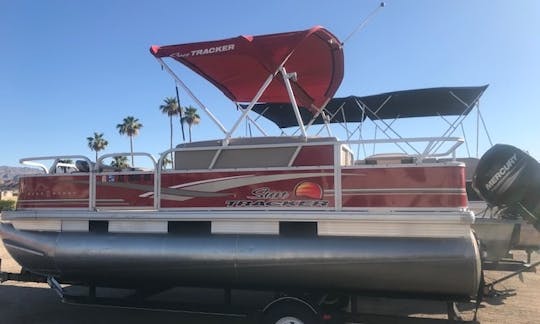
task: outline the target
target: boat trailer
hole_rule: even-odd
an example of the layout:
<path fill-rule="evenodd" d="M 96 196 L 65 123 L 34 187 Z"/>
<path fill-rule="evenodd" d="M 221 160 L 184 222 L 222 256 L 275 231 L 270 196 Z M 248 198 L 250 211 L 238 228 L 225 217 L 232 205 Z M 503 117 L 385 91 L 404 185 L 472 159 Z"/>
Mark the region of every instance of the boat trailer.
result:
<path fill-rule="evenodd" d="M 540 265 L 540 261 L 531 264 L 527 263 L 522 264 L 519 270 L 514 271 L 509 274 L 485 284 L 484 289 L 484 296 L 491 296 L 497 293 L 496 289 L 494 287 L 495 285 L 505 281 L 516 276 L 520 275 L 524 272 L 536 272 L 536 267 Z M 530 261 L 530 254 L 527 259 Z"/>
<path fill-rule="evenodd" d="M 485 284 L 482 288 L 476 302 L 476 307 L 473 321 L 464 321 L 457 307 L 457 303 L 464 300 L 454 300 L 432 299 L 405 295 L 397 296 L 386 296 L 382 294 L 338 295 L 312 294 L 300 292 L 274 292 L 269 302 L 262 307 L 250 307 L 232 304 L 232 288 L 223 288 L 223 301 L 219 303 L 200 303 L 154 300 L 155 296 L 176 287 L 157 287 L 150 289 L 130 290 L 132 293 L 118 297 L 113 297 L 98 293 L 98 289 L 110 287 L 97 287 L 93 285 L 77 285 L 65 287 L 52 276 L 47 277 L 31 273 L 23 269 L 20 273 L 1 272 L 1 258 L 0 261 L 0 283 L 7 281 L 45 283 L 57 293 L 63 303 L 81 305 L 114 307 L 145 310 L 200 314 L 243 318 L 258 323 L 278 323 L 281 319 L 289 317 L 293 319 L 290 323 L 372 323 L 388 320 L 395 322 L 397 320 L 414 323 L 431 323 L 439 321 L 443 323 L 475 323 L 477 310 L 484 296 L 496 293 L 494 286 L 526 271 L 535 271 L 540 261 L 526 266 L 521 269 L 501 278 Z M 441 319 L 410 317 L 406 317 L 402 315 L 388 315 L 361 313 L 358 308 L 361 299 L 367 297 L 381 297 L 389 300 L 402 299 L 411 299 L 446 302 L 448 319 Z M 83 288 L 75 290 L 79 293 L 73 294 L 69 288 Z"/>

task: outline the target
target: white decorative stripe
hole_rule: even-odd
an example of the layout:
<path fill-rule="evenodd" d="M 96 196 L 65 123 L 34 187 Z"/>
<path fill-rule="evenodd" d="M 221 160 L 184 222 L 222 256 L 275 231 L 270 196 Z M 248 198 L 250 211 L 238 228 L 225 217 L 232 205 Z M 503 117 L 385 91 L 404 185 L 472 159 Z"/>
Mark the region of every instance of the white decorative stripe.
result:
<path fill-rule="evenodd" d="M 23 212 L 27 213 L 29 212 L 33 213 L 46 212 L 57 212 L 59 211 L 59 207 L 52 206 L 44 207 L 29 207 L 23 206 L 21 207 L 17 207 L 17 211 L 19 212 Z M 88 211 L 88 207 L 61 207 L 62 212 L 81 211 Z M 56 217 L 51 217 L 54 218 L 58 218 Z M 25 218 L 27 217 L 23 217 L 21 218 Z M 2 219 L 4 219 L 3 216 Z"/>
<path fill-rule="evenodd" d="M 40 231 L 47 231 L 60 232 L 62 227 L 61 224 L 62 220 L 52 220 L 14 220 L 11 222 L 15 229 L 19 230 Z"/>
<path fill-rule="evenodd" d="M 318 221 L 318 235 L 323 236 L 385 237 L 412 237 L 455 238 L 469 235 L 471 225 L 465 224 L 441 223 L 380 221 L 337 221 Z M 212 221 L 211 228 L 212 234 L 256 234 L 279 235 L 279 221 L 256 221 L 222 220 L 220 221 Z M 42 220 L 40 221 L 13 221 L 12 223 L 17 230 L 45 231 L 51 231 L 88 232 L 88 221 L 66 221 Z M 168 221 L 120 221 L 109 221 L 109 232 L 116 233 L 167 233 Z"/>
<path fill-rule="evenodd" d="M 342 189 L 343 194 L 344 193 L 372 194 L 389 193 L 461 193 L 466 193 L 465 188 L 364 188 L 362 189 Z M 327 189 L 324 193 L 332 193 L 335 191 L 332 189 Z"/>
<path fill-rule="evenodd" d="M 425 224 L 386 222 L 337 222 L 323 221 L 318 223 L 318 235 L 323 236 L 354 236 L 377 237 L 438 237 L 436 238 L 445 237 L 449 238 L 456 237 L 464 237 L 470 234 L 470 226 L 457 224 Z"/>
<path fill-rule="evenodd" d="M 212 221 L 211 226 L 211 230 L 213 234 L 264 234 L 275 235 L 279 234 L 279 221 L 229 221 L 223 220 L 225 221 Z"/>
<path fill-rule="evenodd" d="M 176 185 L 169 187 L 170 188 L 188 188 L 191 190 L 207 190 L 208 183 L 209 184 L 211 184 L 217 182 L 227 181 L 235 179 L 244 178 L 254 176 L 250 174 L 247 175 L 232 176 L 228 177 L 214 178 L 205 180 L 201 180 L 182 184 Z"/>
<path fill-rule="evenodd" d="M 171 189 L 187 189 L 197 191 L 195 190 L 201 191 L 201 184 L 203 189 L 205 184 L 206 185 L 210 183 L 215 183 L 215 182 L 228 180 L 249 177 L 253 175 L 241 175 L 239 176 L 226 177 L 218 178 L 214 178 L 210 179 L 191 182 L 172 186 L 168 187 Z M 147 192 L 138 196 L 142 197 L 148 197 L 153 196 L 154 192 L 153 191 L 151 192 Z M 160 196 L 163 198 L 164 194 Z"/>
<path fill-rule="evenodd" d="M 420 224 L 437 223 L 471 224 L 475 216 L 469 211 L 463 208 L 397 208 L 390 210 L 386 208 L 351 208 L 340 212 L 315 210 L 311 211 L 301 210 L 279 210 L 275 211 L 261 210 L 246 210 L 241 212 L 237 209 L 233 210 L 225 208 L 212 210 L 207 208 L 174 210 L 168 211 L 142 210 L 143 209 L 94 211 L 82 210 L 67 210 L 63 209 L 3 211 L 2 220 L 33 220 L 40 219 L 45 220 L 49 219 L 60 220 L 137 220 L 206 221 L 226 220 L 245 221 L 268 221 L 272 220 L 279 221 L 352 221 L 379 222 L 407 222 Z"/>
<path fill-rule="evenodd" d="M 38 200 L 39 199 L 24 200 L 20 199 L 17 201 L 21 202 L 25 202 L 28 203 L 28 202 L 32 203 L 37 202 L 88 202 L 88 198 L 82 198 L 80 199 L 44 199 Z M 123 199 L 98 199 L 95 201 L 100 202 L 121 202 L 125 200 Z"/>
<path fill-rule="evenodd" d="M 457 196 L 455 195 L 460 196 L 464 194 L 465 194 L 465 192 L 461 193 L 451 192 L 431 192 L 428 191 L 424 192 L 376 192 L 354 193 L 349 192 L 341 194 L 344 196 L 359 196 L 380 195 L 386 195 L 390 196 L 397 195 L 409 195 L 413 194 L 417 195 L 420 193 L 432 195 Z"/>
<path fill-rule="evenodd" d="M 271 175 L 258 175 L 221 181 L 214 183 L 201 184 L 187 187 L 183 187 L 183 189 L 187 189 L 199 191 L 204 191 L 217 192 L 229 189 L 241 187 L 256 184 L 264 184 L 262 183 L 303 178 L 309 178 L 316 177 L 333 176 L 335 173 L 309 172 L 304 172 L 302 173 L 279 174 Z"/>
<path fill-rule="evenodd" d="M 62 220 L 61 229 L 64 232 L 88 232 L 89 230 L 89 221 L 85 220 Z"/>
<path fill-rule="evenodd" d="M 180 189 L 208 193 L 216 193 L 225 190 L 237 188 L 256 184 L 261 185 L 268 182 L 281 181 L 286 180 L 311 178 L 316 177 L 333 176 L 335 173 L 309 172 L 303 172 L 301 173 L 278 174 L 270 175 L 248 175 L 223 178 L 217 179 L 220 181 L 203 182 L 199 181 L 189 184 L 193 185 L 182 184 L 169 187 L 169 189 Z M 195 198 L 194 196 L 182 195 L 173 195 L 165 193 L 161 193 L 161 198 L 166 200 L 185 201 Z M 140 197 L 150 197 L 154 192 L 147 192 L 140 195 Z"/>
<path fill-rule="evenodd" d="M 168 233 L 168 222 L 166 221 L 132 220 L 134 221 L 126 220 L 116 220 L 114 221 L 109 221 L 109 232 L 118 233 Z"/>

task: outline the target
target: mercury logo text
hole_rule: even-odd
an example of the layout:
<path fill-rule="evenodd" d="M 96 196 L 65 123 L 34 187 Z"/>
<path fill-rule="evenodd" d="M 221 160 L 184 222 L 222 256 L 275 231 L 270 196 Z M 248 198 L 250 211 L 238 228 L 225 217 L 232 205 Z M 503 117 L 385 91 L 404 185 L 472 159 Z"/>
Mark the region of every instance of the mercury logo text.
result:
<path fill-rule="evenodd" d="M 489 181 L 485 186 L 486 190 L 491 190 L 499 181 L 503 176 L 505 176 L 516 163 L 517 161 L 517 154 L 514 154 L 511 158 L 507 160 L 507 161 Z"/>

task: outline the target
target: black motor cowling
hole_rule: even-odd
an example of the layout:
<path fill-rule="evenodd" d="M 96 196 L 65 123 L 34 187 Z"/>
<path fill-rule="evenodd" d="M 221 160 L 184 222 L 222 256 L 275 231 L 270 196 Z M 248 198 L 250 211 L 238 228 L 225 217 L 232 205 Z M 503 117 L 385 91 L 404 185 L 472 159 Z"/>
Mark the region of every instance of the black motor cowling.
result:
<path fill-rule="evenodd" d="M 511 145 L 497 144 L 487 151 L 482 157 L 479 162 L 474 175 L 472 184 L 474 189 L 482 199 L 492 206 L 496 206 L 502 209 L 507 208 L 513 210 L 518 210 L 520 215 L 528 219 L 540 232 L 540 163 L 523 151 Z"/>

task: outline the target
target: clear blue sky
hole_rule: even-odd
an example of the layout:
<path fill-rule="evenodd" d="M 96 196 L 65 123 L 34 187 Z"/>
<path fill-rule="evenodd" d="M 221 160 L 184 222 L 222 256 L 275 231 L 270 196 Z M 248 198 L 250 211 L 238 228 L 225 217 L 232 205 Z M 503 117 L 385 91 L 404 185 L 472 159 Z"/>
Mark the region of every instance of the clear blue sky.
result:
<path fill-rule="evenodd" d="M 306 29 L 315 25 L 323 25 L 343 40 L 380 1 L 319 1 L 315 0 L 275 1 L 41 1 L 0 1 L 0 136 L 3 148 L 0 157 L 0 165 L 16 166 L 21 157 L 62 154 L 82 154 L 92 157 L 93 153 L 87 147 L 86 137 L 103 131 L 110 144 L 105 153 L 129 151 L 129 138 L 118 135 L 115 125 L 128 115 L 136 116 L 145 125 L 135 140 L 135 150 L 156 154 L 168 148 L 168 119 L 157 110 L 164 97 L 174 95 L 174 84 L 169 75 L 162 71 L 147 49 L 154 44 L 162 45 L 219 39 L 246 34 L 254 35 Z M 345 45 L 345 77 L 336 96 L 366 95 L 395 90 L 442 86 L 462 86 L 490 84 L 481 102 L 482 111 L 494 142 L 514 144 L 540 159 L 540 1 L 439 1 L 386 1 L 387 6 L 368 25 Z M 229 128 L 237 113 L 232 104 L 204 80 L 185 69 L 179 69 L 181 77 Z M 441 134 L 443 129 L 426 122 L 402 121 L 405 134 L 421 130 L 420 136 Z M 202 123 L 194 128 L 194 141 L 222 136 L 201 110 Z M 487 140 L 481 141 L 481 151 L 487 150 Z M 183 95 L 183 104 L 193 104 Z M 176 143 L 181 140 L 176 128 Z"/>

